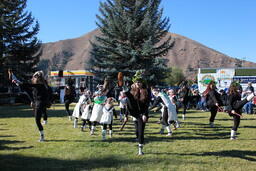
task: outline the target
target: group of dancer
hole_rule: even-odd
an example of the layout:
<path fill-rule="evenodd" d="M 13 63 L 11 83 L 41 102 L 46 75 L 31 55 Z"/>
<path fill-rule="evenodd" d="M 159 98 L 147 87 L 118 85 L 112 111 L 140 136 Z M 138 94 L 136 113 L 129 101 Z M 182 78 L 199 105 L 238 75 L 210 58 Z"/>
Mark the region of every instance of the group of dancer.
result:
<path fill-rule="evenodd" d="M 119 101 L 120 107 L 120 121 L 126 123 L 128 120 L 128 115 L 132 115 L 135 126 L 135 133 L 138 144 L 138 154 L 143 156 L 144 133 L 145 127 L 149 117 L 149 111 L 157 107 L 161 109 L 161 115 L 160 119 L 162 125 L 160 133 L 163 134 L 165 129 L 167 130 L 167 136 L 172 136 L 172 131 L 169 125 L 173 125 L 173 129 L 176 129 L 180 126 L 177 115 L 177 98 L 173 89 L 166 92 L 156 88 L 150 89 L 147 84 L 141 73 L 137 72 L 133 78 L 133 83 L 128 87 L 126 87 L 122 90 L 118 99 L 113 98 L 112 88 L 110 85 L 111 81 L 105 80 L 104 84 L 97 86 L 97 90 L 93 93 L 85 89 L 82 93 L 73 111 L 74 124 L 74 128 L 77 128 L 79 118 L 83 119 L 82 120 L 81 130 L 84 131 L 87 125 L 90 130 L 90 134 L 94 135 L 97 124 L 100 124 L 102 128 L 102 139 L 106 141 L 107 127 L 109 128 L 109 136 L 112 137 L 113 132 L 112 128 L 113 120 L 113 116 L 117 117 L 114 105 L 115 102 Z M 242 100 L 236 84 L 231 84 L 229 88 L 228 98 L 224 101 L 221 99 L 220 95 L 217 91 L 214 80 L 209 84 L 203 94 L 206 98 L 207 106 L 211 113 L 209 121 L 210 127 L 214 127 L 214 120 L 218 111 L 223 109 L 223 107 L 228 114 L 233 117 L 234 124 L 231 130 L 231 135 L 230 139 L 236 139 L 236 132 L 240 123 L 240 118 L 242 114 L 242 107 L 254 97 L 254 93 L 252 93 Z M 31 91 L 33 95 L 31 99 L 32 103 L 31 104 L 34 110 L 35 120 L 40 133 L 40 142 L 44 141 L 44 134 L 43 127 L 41 123 L 41 118 L 46 112 L 48 98 L 47 94 L 49 86 L 44 78 L 44 75 L 42 71 L 37 71 L 32 77 L 31 83 L 23 83 L 16 78 L 12 72 L 9 73 L 11 81 L 27 92 Z M 69 112 L 69 104 L 72 102 L 67 100 L 66 108 Z M 186 100 L 183 99 L 184 107 L 186 109 Z M 184 99 L 185 99 L 187 93 L 184 93 Z M 154 97 L 154 101 L 152 103 L 152 97 Z M 71 115 L 68 111 L 69 119 Z"/>

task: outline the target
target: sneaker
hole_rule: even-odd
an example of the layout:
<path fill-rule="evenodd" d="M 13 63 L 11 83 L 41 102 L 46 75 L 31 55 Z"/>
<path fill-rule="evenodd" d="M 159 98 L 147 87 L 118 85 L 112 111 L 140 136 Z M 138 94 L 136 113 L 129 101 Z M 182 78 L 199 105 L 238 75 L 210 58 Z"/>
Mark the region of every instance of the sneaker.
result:
<path fill-rule="evenodd" d="M 39 141 L 39 142 L 43 142 L 44 140 L 44 135 L 41 135 Z"/>
<path fill-rule="evenodd" d="M 159 133 L 162 134 L 164 134 L 164 129 L 161 129 Z"/>
<path fill-rule="evenodd" d="M 172 132 L 170 132 L 165 136 L 172 136 Z"/>
<path fill-rule="evenodd" d="M 92 129 L 91 128 L 90 135 L 94 135 L 94 130 Z"/>
<path fill-rule="evenodd" d="M 44 125 L 46 125 L 48 123 L 47 120 L 45 120 L 41 123 Z"/>
<path fill-rule="evenodd" d="M 229 139 L 231 140 L 235 140 L 238 139 L 234 136 L 233 136 Z"/>
<path fill-rule="evenodd" d="M 185 114 L 183 114 L 182 117 L 183 120 L 185 120 Z"/>
<path fill-rule="evenodd" d="M 144 152 L 139 152 L 138 155 L 141 156 L 139 155 L 144 155 Z"/>
<path fill-rule="evenodd" d="M 210 122 L 210 127 L 212 128 L 216 127 L 214 125 L 214 122 Z"/>

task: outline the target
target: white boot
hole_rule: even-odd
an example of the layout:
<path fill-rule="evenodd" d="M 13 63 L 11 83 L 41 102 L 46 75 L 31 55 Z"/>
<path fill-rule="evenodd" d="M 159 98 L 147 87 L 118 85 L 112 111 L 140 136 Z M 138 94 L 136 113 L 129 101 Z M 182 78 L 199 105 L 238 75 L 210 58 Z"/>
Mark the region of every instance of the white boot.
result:
<path fill-rule="evenodd" d="M 236 131 L 232 130 L 231 131 L 231 135 L 230 139 L 233 140 L 237 139 L 236 138 Z"/>
<path fill-rule="evenodd" d="M 180 128 L 180 126 L 179 121 L 176 121 L 175 124 L 176 124 L 176 128 Z"/>
<path fill-rule="evenodd" d="M 246 98 L 246 99 L 248 102 L 252 100 L 254 97 L 254 93 L 249 94 Z"/>
<path fill-rule="evenodd" d="M 106 130 L 102 130 L 102 140 L 106 140 Z"/>
<path fill-rule="evenodd" d="M 142 153 L 143 145 L 144 144 L 139 144 L 138 147 L 138 155 L 144 155 L 143 151 Z"/>
<path fill-rule="evenodd" d="M 170 126 L 166 126 L 166 127 L 168 134 L 165 136 L 171 136 L 172 134 L 172 130 L 171 132 Z"/>
<path fill-rule="evenodd" d="M 78 120 L 76 117 L 74 120 L 74 128 L 77 128 Z"/>
<path fill-rule="evenodd" d="M 44 131 L 42 131 L 44 130 L 40 131 L 39 130 L 40 136 L 39 142 L 43 142 L 44 140 Z"/>
<path fill-rule="evenodd" d="M 90 135 L 94 135 L 95 127 L 96 126 L 92 126 L 91 128 Z"/>
<path fill-rule="evenodd" d="M 72 121 L 72 116 L 68 116 L 69 121 Z"/>
<path fill-rule="evenodd" d="M 112 130 L 109 130 L 109 135 L 111 139 L 112 137 L 112 132 L 113 134 Z"/>

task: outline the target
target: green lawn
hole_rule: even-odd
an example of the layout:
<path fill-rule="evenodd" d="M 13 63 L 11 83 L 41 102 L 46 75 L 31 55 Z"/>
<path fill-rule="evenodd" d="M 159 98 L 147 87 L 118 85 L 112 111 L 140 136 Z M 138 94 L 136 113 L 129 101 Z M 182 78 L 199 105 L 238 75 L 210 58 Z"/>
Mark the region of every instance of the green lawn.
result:
<path fill-rule="evenodd" d="M 119 132 L 120 123 L 117 119 L 114 122 L 113 138 L 109 138 L 104 142 L 101 141 L 101 130 L 98 125 L 96 135 L 90 137 L 88 129 L 82 133 L 79 128 L 73 129 L 73 122 L 69 121 L 65 113 L 63 105 L 56 105 L 49 110 L 49 119 L 48 124 L 44 126 L 45 130 L 46 142 L 38 142 L 39 134 L 35 124 L 31 109 L 27 106 L 0 106 L 0 171 L 11 170 L 48 170 L 153 170 L 247 170 L 256 170 L 256 115 L 244 115 L 238 133 L 238 139 L 233 141 L 229 140 L 230 131 L 232 124 L 232 120 L 227 114 L 219 113 L 215 122 L 217 128 L 208 128 L 208 121 L 209 113 L 198 111 L 189 110 L 185 121 L 182 121 L 181 128 L 175 131 L 172 137 L 168 137 L 158 134 L 160 129 L 160 125 L 156 123 L 159 117 L 159 113 L 151 113 L 151 117 L 146 127 L 145 136 L 144 156 L 137 156 L 137 144 L 134 140 L 135 136 L 132 120 L 127 124 L 123 132 Z"/>

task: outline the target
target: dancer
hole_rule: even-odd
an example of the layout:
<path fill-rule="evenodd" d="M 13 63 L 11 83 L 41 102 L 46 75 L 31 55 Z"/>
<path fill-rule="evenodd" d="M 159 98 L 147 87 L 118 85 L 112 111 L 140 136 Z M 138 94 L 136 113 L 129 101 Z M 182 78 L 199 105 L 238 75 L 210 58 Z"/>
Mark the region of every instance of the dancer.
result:
<path fill-rule="evenodd" d="M 101 91 L 102 90 L 97 90 L 99 91 L 95 92 L 94 105 L 92 110 L 91 119 L 90 117 L 90 122 L 92 122 L 92 125 L 90 134 L 93 135 L 94 135 L 94 134 L 96 127 L 97 123 L 99 123 L 103 113 L 103 107 L 105 102 L 107 98 Z"/>
<path fill-rule="evenodd" d="M 76 96 L 75 87 L 73 85 L 73 81 L 71 80 L 69 80 L 67 85 L 65 87 L 65 94 L 64 99 L 66 112 L 68 115 L 69 120 L 72 120 L 72 116 L 70 111 L 69 109 L 69 105 L 74 101 Z"/>
<path fill-rule="evenodd" d="M 127 99 L 126 95 L 124 91 L 121 91 L 120 94 L 119 98 L 118 101 L 119 99 L 120 114 L 120 122 L 122 122 L 124 117 L 125 117 L 125 116 L 127 112 Z"/>
<path fill-rule="evenodd" d="M 177 119 L 176 109 L 175 105 L 171 102 L 170 98 L 164 92 L 160 92 L 159 89 L 153 89 L 153 94 L 157 97 L 154 102 L 150 109 L 152 109 L 158 105 L 159 104 L 163 105 L 162 106 L 162 110 L 161 108 L 162 114 L 162 121 L 161 119 L 162 127 L 160 133 L 161 134 L 165 133 L 164 132 L 165 127 L 166 128 L 168 132 L 167 136 L 171 136 L 172 134 L 172 132 L 170 128 L 170 123 L 173 124 L 175 124 L 175 122 Z"/>
<path fill-rule="evenodd" d="M 210 110 L 211 114 L 209 121 L 210 127 L 214 128 L 214 121 L 217 114 L 218 109 L 219 109 L 221 105 L 222 107 L 222 102 L 220 96 L 220 94 L 215 90 L 217 89 L 214 81 L 211 81 L 208 85 L 206 89 L 203 93 L 203 96 L 206 96 L 206 100 L 207 108 Z"/>
<path fill-rule="evenodd" d="M 183 112 L 182 117 L 184 121 L 185 119 L 185 118 L 187 107 L 189 100 L 189 89 L 187 83 L 188 85 L 187 81 L 184 81 L 182 82 L 180 87 L 182 87 L 178 90 L 178 94 L 179 100 L 183 106 Z"/>
<path fill-rule="evenodd" d="M 178 115 L 177 117 L 178 113 L 178 109 L 177 100 L 178 102 L 177 97 L 174 90 L 173 89 L 169 89 L 171 90 L 168 90 L 168 95 L 170 99 L 172 104 L 175 105 L 176 111 L 176 116 L 177 120 L 175 120 L 174 129 L 181 127 L 180 126 L 178 119 Z"/>
<path fill-rule="evenodd" d="M 74 121 L 74 128 L 77 128 L 78 120 L 82 113 L 83 113 L 83 109 L 85 108 L 81 107 L 86 103 L 87 99 L 87 96 L 85 95 L 86 91 L 83 91 L 83 92 L 80 97 L 78 103 L 76 103 L 75 108 L 74 108 L 72 116 L 75 118 Z"/>
<path fill-rule="evenodd" d="M 142 152 L 144 141 L 144 131 L 146 123 L 148 119 L 148 110 L 150 99 L 148 91 L 146 87 L 145 80 L 143 80 L 142 76 L 142 72 L 138 71 L 137 71 L 133 79 L 134 84 L 131 85 L 131 90 L 127 92 L 126 93 L 128 99 L 128 103 L 127 107 L 128 107 L 129 114 L 136 118 L 135 125 L 136 133 L 138 136 L 139 145 L 138 146 L 139 148 L 138 155 L 143 155 L 144 153 Z M 129 118 L 127 117 L 124 119 L 126 120 Z"/>
<path fill-rule="evenodd" d="M 113 132 L 112 131 L 113 115 L 115 115 L 115 111 L 113 103 L 115 101 L 114 98 L 108 98 L 106 101 L 106 102 L 103 108 L 103 114 L 100 121 L 100 124 L 102 124 L 102 140 L 106 140 L 107 125 L 109 128 L 109 135 L 111 139 L 112 135 Z"/>
<path fill-rule="evenodd" d="M 44 131 L 43 127 L 41 123 L 41 118 L 46 109 L 46 106 L 48 97 L 48 92 L 47 90 L 48 86 L 44 78 L 44 76 L 43 71 L 38 71 L 34 73 L 31 80 L 31 84 L 29 83 L 23 83 L 18 80 L 13 74 L 12 71 L 9 71 L 9 75 L 11 75 L 12 82 L 21 87 L 24 91 L 28 92 L 32 91 L 33 97 L 32 99 L 31 106 L 34 110 L 34 113 L 36 124 L 38 128 L 40 135 L 40 137 L 39 142 L 43 142 L 45 139 Z"/>
<path fill-rule="evenodd" d="M 91 98 L 91 94 L 90 90 L 87 90 L 85 96 L 86 94 L 86 101 L 83 107 L 84 108 L 83 111 L 81 118 L 83 122 L 82 121 L 81 131 L 85 131 L 84 130 L 86 127 L 86 122 L 89 126 L 90 131 L 91 129 L 91 124 L 90 119 L 92 111 L 93 105 Z"/>
<path fill-rule="evenodd" d="M 233 117 L 233 126 L 231 130 L 231 135 L 230 139 L 233 140 L 237 139 L 236 138 L 236 133 L 240 123 L 240 119 L 242 114 L 242 109 L 245 104 L 250 101 L 254 98 L 254 93 L 249 94 L 245 99 L 241 100 L 241 96 L 237 87 L 235 84 L 231 84 L 229 90 L 229 92 L 227 104 L 227 110 L 229 114 L 229 115 Z"/>

